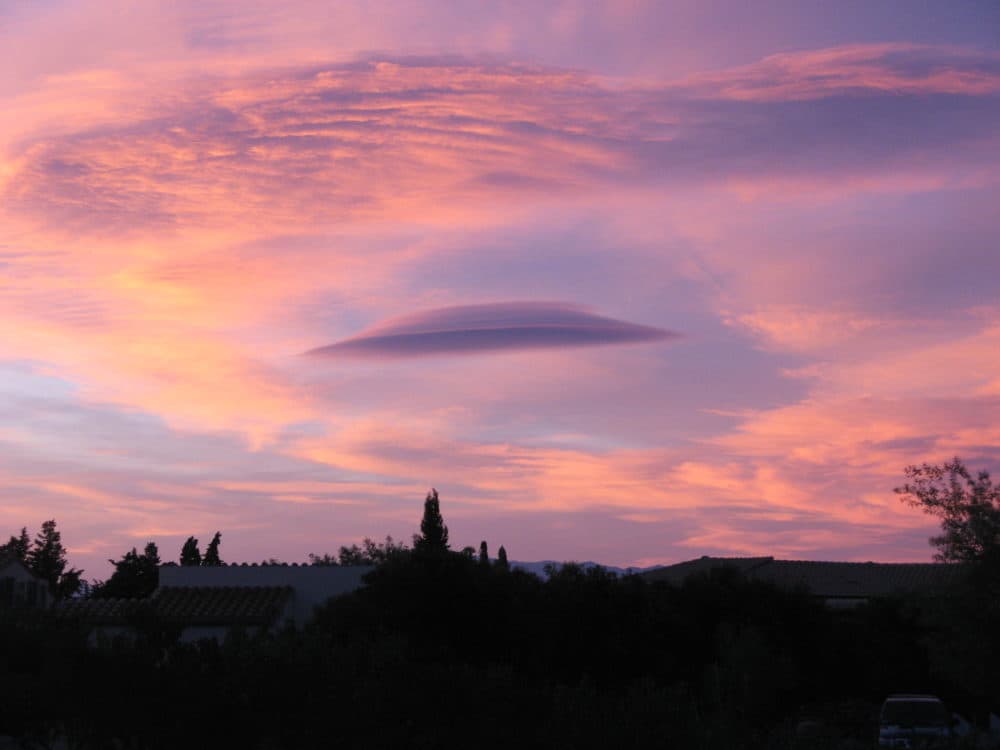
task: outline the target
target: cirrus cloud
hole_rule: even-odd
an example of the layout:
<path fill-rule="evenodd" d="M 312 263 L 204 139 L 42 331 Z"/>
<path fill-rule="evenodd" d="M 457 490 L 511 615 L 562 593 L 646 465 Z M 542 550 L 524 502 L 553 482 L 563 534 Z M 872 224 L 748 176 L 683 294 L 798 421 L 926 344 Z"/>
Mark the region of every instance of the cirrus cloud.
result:
<path fill-rule="evenodd" d="M 675 338 L 679 335 L 671 331 L 596 315 L 574 305 L 551 302 L 509 302 L 486 304 L 454 306 L 419 312 L 387 321 L 355 337 L 311 350 L 307 354 L 321 356 L 376 358 L 415 357 L 430 355 L 477 353 L 495 351 L 587 346 L 648 342 Z"/>
<path fill-rule="evenodd" d="M 119 115 L 69 128 L 5 126 L 0 135 L 0 199 L 5 217 L 102 237 L 252 224 L 375 222 L 416 218 L 448 224 L 487 207 L 631 186 L 663 190 L 705 185 L 771 185 L 776 179 L 843 186 L 845 178 L 879 181 L 924 179 L 934 185 L 992 184 L 997 125 L 1000 115 L 1000 57 L 995 53 L 910 44 L 870 44 L 774 55 L 747 65 L 684 78 L 613 87 L 602 77 L 574 70 L 450 56 L 378 56 L 235 75 L 145 78 L 79 76 L 75 88 L 47 90 L 53 112 L 75 104 L 82 90 L 101 102 L 100 110 Z"/>

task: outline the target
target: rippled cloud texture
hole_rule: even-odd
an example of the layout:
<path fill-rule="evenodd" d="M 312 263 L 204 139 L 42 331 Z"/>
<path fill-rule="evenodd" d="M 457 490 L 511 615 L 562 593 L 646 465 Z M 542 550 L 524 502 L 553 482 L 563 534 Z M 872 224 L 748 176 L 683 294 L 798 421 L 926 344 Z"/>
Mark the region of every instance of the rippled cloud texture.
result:
<path fill-rule="evenodd" d="M 938 11 L 861 3 L 842 13 L 810 2 L 752 12 L 703 2 L 425 8 L 420 14 L 350 3 L 149 5 L 67 0 L 0 7 L 0 44 L 10 60 L 0 75 L 0 517 L 10 531 L 56 516 L 78 564 L 106 576 L 104 560 L 153 538 L 170 557 L 186 536 L 224 530 L 228 557 L 299 559 L 369 535 L 412 533 L 428 486 L 437 486 L 456 542 L 505 544 L 516 559 L 573 558 L 646 565 L 706 554 L 766 554 L 817 559 L 927 560 L 933 525 L 892 496 L 905 464 L 960 455 L 976 467 L 1000 469 L 1000 194 L 1000 67 L 995 12 L 976 2 Z"/>

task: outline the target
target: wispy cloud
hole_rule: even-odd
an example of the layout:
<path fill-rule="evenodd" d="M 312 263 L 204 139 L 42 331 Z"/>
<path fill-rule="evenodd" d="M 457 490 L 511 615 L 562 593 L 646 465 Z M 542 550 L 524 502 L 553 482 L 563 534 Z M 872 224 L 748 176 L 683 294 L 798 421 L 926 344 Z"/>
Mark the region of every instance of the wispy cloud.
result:
<path fill-rule="evenodd" d="M 1 522 L 18 529 L 42 506 L 90 539 L 95 565 L 119 553 L 120 532 L 234 529 L 236 518 L 263 525 L 252 543 L 232 554 L 267 556 L 387 532 L 406 536 L 428 484 L 443 489 L 456 538 L 491 538 L 497 527 L 524 545 L 517 554 L 579 554 L 613 562 L 731 551 L 925 558 L 926 518 L 898 505 L 890 490 L 906 462 L 960 454 L 989 466 L 998 443 L 1000 255 L 996 254 L 1000 64 L 986 46 L 855 44 L 856 39 L 906 38 L 893 12 L 842 44 L 843 31 L 798 42 L 785 15 L 771 30 L 786 41 L 714 38 L 715 51 L 660 67 L 679 9 L 660 2 L 622 12 L 615 2 L 527 14 L 492 9 L 488 35 L 479 10 L 428 31 L 402 11 L 373 25 L 363 2 L 331 19 L 326 3 L 277 11 L 257 1 L 206 11 L 187 1 L 139 14 L 93 0 L 78 0 L 2 26 L 0 44 L 13 62 L 1 71 L 0 136 L 0 361 L 27 363 L 0 371 Z M 642 61 L 643 78 L 597 60 L 614 45 Z M 470 303 L 517 299 L 586 301 L 592 310 L 561 303 Z M 107 52 L 126 35 L 142 37 L 125 57 Z"/>
<path fill-rule="evenodd" d="M 365 357 L 384 358 L 455 354 L 468 354 L 496 351 L 592 346 L 660 341 L 678 337 L 674 332 L 597 315 L 573 305 L 551 302 L 510 302 L 456 306 L 424 311 L 387 321 L 353 338 L 310 350 L 307 355 L 328 357 Z"/>
<path fill-rule="evenodd" d="M 123 113 L 113 121 L 43 136 L 21 134 L 12 154 L 2 200 L 11 214 L 54 218 L 68 230 L 127 235 L 251 219 L 372 220 L 418 214 L 446 219 L 486 200 L 518 201 L 554 193 L 572 194 L 610 185 L 678 185 L 799 178 L 866 176 L 975 167 L 986 149 L 993 149 L 1000 112 L 1000 56 L 913 45 L 862 45 L 849 48 L 782 54 L 754 64 L 648 86 L 610 87 L 597 76 L 540 66 L 501 64 L 451 56 L 387 57 L 250 74 L 163 81 L 144 95 L 137 81 L 124 81 L 114 89 L 94 87 L 102 108 Z"/>

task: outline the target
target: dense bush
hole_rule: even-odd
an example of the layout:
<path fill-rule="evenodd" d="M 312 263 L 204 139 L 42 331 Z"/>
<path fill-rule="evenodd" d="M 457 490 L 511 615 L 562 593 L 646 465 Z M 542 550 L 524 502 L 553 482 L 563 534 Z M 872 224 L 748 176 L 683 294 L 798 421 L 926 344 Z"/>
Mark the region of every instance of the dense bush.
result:
<path fill-rule="evenodd" d="M 84 633 L 41 615 L 0 620 L 0 705 L 5 706 L 0 732 L 40 740 L 64 734 L 74 747 L 376 747 L 440 747 L 445 745 L 591 747 L 597 743 L 617 747 L 765 748 L 793 746 L 796 723 L 811 711 L 844 735 L 868 742 L 874 737 L 874 709 L 888 691 L 919 688 L 959 697 L 961 681 L 934 668 L 934 654 L 944 639 L 957 637 L 913 603 L 886 601 L 848 612 L 832 612 L 802 593 L 782 591 L 725 571 L 675 587 L 568 565 L 544 581 L 527 573 L 484 564 L 464 554 L 404 552 L 390 556 L 369 576 L 368 586 L 321 606 L 310 628 L 252 637 L 236 632 L 224 643 L 168 644 L 154 628 L 136 642 L 86 647 Z"/>

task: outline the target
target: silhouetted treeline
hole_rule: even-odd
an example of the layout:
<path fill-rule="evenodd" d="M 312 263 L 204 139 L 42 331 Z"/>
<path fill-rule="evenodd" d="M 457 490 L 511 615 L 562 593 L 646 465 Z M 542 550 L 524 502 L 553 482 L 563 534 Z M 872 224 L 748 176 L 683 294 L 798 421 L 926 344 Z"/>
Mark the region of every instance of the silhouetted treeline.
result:
<path fill-rule="evenodd" d="M 815 738 L 795 746 L 794 727 L 804 715 L 819 716 L 833 728 L 832 737 L 871 744 L 876 732 L 874 711 L 887 693 L 904 689 L 933 691 L 966 711 L 996 705 L 996 611 L 968 605 L 978 619 L 943 600 L 884 600 L 850 611 L 831 611 L 804 593 L 789 592 L 724 571 L 674 587 L 567 565 L 545 580 L 464 554 L 439 550 L 397 550 L 369 575 L 367 586 L 320 607 L 312 627 L 250 638 L 235 631 L 226 642 L 183 645 L 154 622 L 139 623 L 139 641 L 87 648 L 83 631 L 38 612 L 3 617 L 0 733 L 29 737 L 64 735 L 78 748 L 238 747 L 242 748 L 498 746 L 736 748 L 822 747 Z M 968 659 L 980 662 L 980 679 L 968 678 Z"/>
<path fill-rule="evenodd" d="M 833 611 L 803 591 L 786 591 L 723 569 L 676 586 L 566 564 L 545 579 L 509 567 L 503 546 L 491 562 L 486 543 L 452 553 L 435 491 L 425 499 L 424 520 L 411 548 L 391 540 L 341 548 L 340 555 L 309 556 L 313 564 L 376 564 L 363 588 L 325 603 L 307 628 L 248 636 L 237 629 L 223 642 L 178 643 L 179 628 L 165 626 L 140 607 L 131 624 L 139 636 L 87 646 L 87 630 L 46 610 L 0 610 L 0 733 L 22 738 L 26 746 L 48 747 L 56 737 L 74 748 L 382 748 L 492 747 L 749 749 L 870 747 L 875 741 L 878 704 L 892 691 L 934 692 L 977 721 L 1000 709 L 1000 555 L 984 544 L 966 584 L 945 595 L 878 599 L 855 609 Z M 152 591 L 159 553 L 153 545 L 126 553 L 96 595 Z M 53 522 L 48 522 L 31 548 L 25 531 L 4 545 L 5 553 L 46 562 L 52 583 L 65 576 L 65 555 Z M 980 474 L 970 495 L 958 485 L 953 517 L 992 518 L 980 496 L 1000 510 L 1000 496 Z M 220 565 L 218 532 L 203 557 L 192 536 L 181 551 L 181 564 Z M 937 482 L 947 474 L 932 468 L 914 476 Z M 937 500 L 921 483 L 905 490 Z"/>
<path fill-rule="evenodd" d="M 68 566 L 66 551 L 61 540 L 61 532 L 57 530 L 55 519 L 42 522 L 40 530 L 33 541 L 29 539 L 27 528 L 22 528 L 19 535 L 11 535 L 7 543 L 0 545 L 0 557 L 9 555 L 23 563 L 28 570 L 47 583 L 53 594 L 58 598 L 62 598 L 74 595 L 81 587 L 81 571 Z"/>

